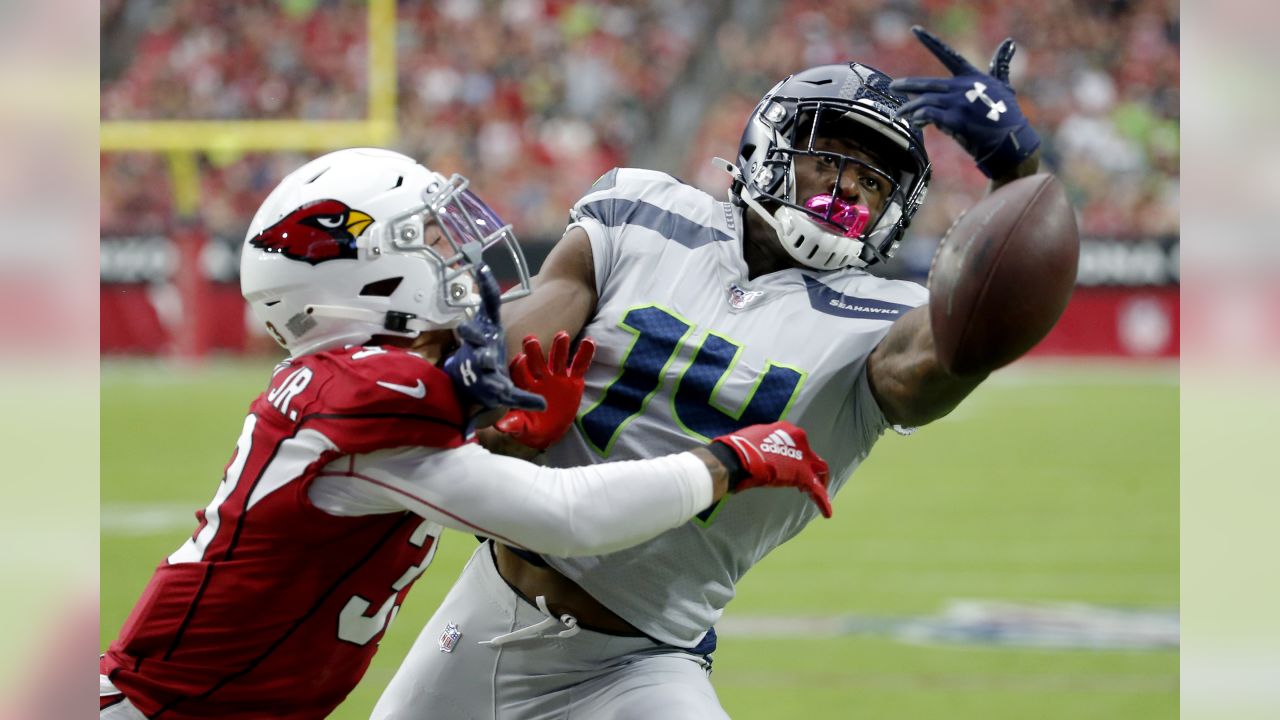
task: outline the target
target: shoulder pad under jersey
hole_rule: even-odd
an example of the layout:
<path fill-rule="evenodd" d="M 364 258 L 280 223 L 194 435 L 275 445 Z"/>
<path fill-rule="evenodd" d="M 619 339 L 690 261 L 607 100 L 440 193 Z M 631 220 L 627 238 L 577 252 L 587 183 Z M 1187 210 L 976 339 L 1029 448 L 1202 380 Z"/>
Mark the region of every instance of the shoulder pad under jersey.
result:
<path fill-rule="evenodd" d="M 417 354 L 399 348 L 378 346 L 354 346 L 297 357 L 276 370 L 268 390 L 256 400 L 254 410 L 261 417 L 321 431 L 346 454 L 403 446 L 456 447 L 464 442 L 467 424 L 447 374 Z"/>

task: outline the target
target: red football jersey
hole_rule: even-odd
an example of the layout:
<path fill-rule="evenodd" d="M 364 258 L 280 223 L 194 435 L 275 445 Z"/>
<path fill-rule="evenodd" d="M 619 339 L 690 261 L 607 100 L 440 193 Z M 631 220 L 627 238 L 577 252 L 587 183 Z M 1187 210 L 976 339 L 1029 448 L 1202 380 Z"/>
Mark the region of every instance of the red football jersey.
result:
<path fill-rule="evenodd" d="M 431 560 L 440 526 L 408 512 L 351 517 L 332 516 L 308 500 L 308 487 L 321 468 L 340 456 L 406 446 L 453 448 L 465 443 L 466 424 L 448 376 L 421 357 L 396 348 L 354 347 L 291 359 L 277 368 L 266 391 L 254 401 L 215 498 L 196 516 L 200 523 L 192 537 L 159 567 L 101 662 L 101 670 L 146 716 L 167 719 L 225 717 L 318 718 L 326 716 L 345 698 L 365 672 L 383 632 L 410 587 Z"/>

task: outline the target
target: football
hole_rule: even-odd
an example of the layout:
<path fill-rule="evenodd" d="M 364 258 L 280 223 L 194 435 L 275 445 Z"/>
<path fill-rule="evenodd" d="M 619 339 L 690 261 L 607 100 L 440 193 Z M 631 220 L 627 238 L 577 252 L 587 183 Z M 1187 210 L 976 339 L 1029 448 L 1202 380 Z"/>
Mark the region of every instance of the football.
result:
<path fill-rule="evenodd" d="M 962 375 L 988 372 L 1007 364 L 1026 353 L 1050 331 L 1066 307 L 1076 281 L 1080 242 L 1074 212 L 1062 183 L 1050 174 L 1037 174 L 1008 183 L 979 201 L 952 224 L 935 254 L 929 275 L 930 319 L 940 363 L 951 372 Z"/>

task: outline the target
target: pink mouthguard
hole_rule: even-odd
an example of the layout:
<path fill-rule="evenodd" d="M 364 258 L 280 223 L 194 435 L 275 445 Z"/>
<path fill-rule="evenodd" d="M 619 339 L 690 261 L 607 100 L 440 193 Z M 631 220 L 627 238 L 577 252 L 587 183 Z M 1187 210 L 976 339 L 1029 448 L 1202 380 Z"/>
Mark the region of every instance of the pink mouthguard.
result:
<path fill-rule="evenodd" d="M 870 220 L 870 213 L 867 207 L 853 204 L 828 194 L 811 196 L 804 204 L 805 208 L 824 217 L 828 223 L 836 226 L 844 237 L 855 238 L 860 237 Z"/>

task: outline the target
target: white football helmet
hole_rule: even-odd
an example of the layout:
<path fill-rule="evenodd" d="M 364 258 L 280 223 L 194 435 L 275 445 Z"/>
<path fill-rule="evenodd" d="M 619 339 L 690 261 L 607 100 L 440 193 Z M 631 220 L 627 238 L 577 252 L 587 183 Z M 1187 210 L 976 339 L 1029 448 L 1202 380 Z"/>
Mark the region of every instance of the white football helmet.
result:
<path fill-rule="evenodd" d="M 398 152 L 361 147 L 326 154 L 291 173 L 271 192 L 253 218 L 243 246 L 240 277 L 243 296 L 275 339 L 294 356 L 368 341 L 374 334 L 413 338 L 427 330 L 453 328 L 470 316 L 480 302 L 471 271 L 482 262 L 483 251 L 499 244 L 509 253 L 520 283 L 502 297 L 508 301 L 529 292 L 529 276 L 524 256 L 511 229 L 467 188 L 468 181 L 457 173 L 448 179 Z"/>

